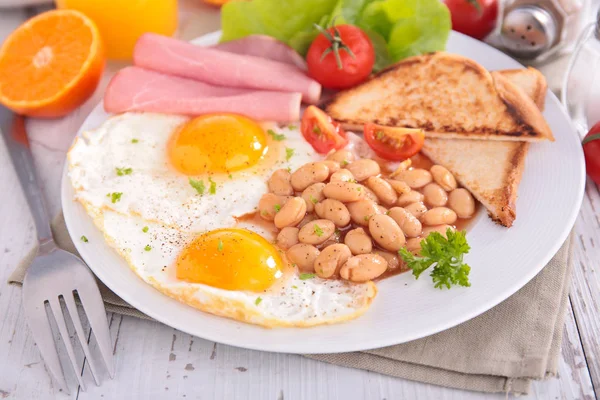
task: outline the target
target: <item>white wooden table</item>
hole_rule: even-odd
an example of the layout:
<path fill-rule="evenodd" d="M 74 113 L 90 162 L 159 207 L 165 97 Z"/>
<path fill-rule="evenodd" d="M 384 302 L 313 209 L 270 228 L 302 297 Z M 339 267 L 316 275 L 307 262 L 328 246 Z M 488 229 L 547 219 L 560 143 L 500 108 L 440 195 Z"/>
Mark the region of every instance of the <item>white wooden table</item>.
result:
<path fill-rule="evenodd" d="M 364 371 L 333 366 L 294 355 L 276 354 L 240 349 L 207 341 L 178 331 L 162 324 L 114 314 L 109 316 L 116 366 L 116 379 L 110 380 L 104 375 L 102 387 L 95 387 L 84 365 L 85 380 L 89 383 L 87 392 L 75 390 L 68 394 L 61 392 L 50 379 L 24 320 L 20 288 L 5 284 L 11 270 L 32 245 L 35 232 L 25 200 L 8 157 L 4 143 L 0 139 L 0 399 L 183 399 L 434 399 L 505 399 L 503 394 L 493 395 L 449 389 L 399 379 Z M 576 237 L 574 253 L 575 268 L 563 343 L 559 377 L 534 383 L 532 393 L 526 399 L 600 399 L 600 193 L 594 183 L 588 182 L 582 210 L 576 224 Z M 183 0 L 182 5 L 182 26 L 190 38 L 216 27 L 215 10 L 198 5 L 200 0 Z M 0 10 L 0 43 L 17 26 L 35 10 Z M 49 157 L 69 146 L 65 141 L 55 150 L 32 137 L 32 148 L 37 157 Z M 44 187 L 52 210 L 59 208 L 58 184 Z M 56 182 L 56 175 L 61 173 L 61 161 L 59 157 L 55 167 L 41 171 L 43 182 Z M 45 123 L 71 130 L 67 122 L 28 121 L 43 135 Z M 88 111 L 96 99 L 83 106 L 82 114 Z M 76 388 L 75 378 L 70 376 L 70 388 Z M 192 21 L 186 19 L 188 15 L 201 15 Z"/>

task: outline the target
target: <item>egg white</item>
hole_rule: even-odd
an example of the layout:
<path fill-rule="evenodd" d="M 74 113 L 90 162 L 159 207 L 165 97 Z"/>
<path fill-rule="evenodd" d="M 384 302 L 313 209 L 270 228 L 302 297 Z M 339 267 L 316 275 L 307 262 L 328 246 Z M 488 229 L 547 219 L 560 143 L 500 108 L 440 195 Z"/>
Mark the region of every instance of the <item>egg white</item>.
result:
<path fill-rule="evenodd" d="M 167 154 L 167 145 L 170 137 L 181 125 L 188 121 L 188 117 L 150 113 L 126 113 L 108 119 L 101 127 L 84 133 L 74 144 L 68 154 L 69 175 L 76 192 L 76 198 L 96 213 L 106 208 L 128 215 L 139 215 L 145 220 L 158 222 L 189 232 L 201 232 L 235 225 L 235 218 L 254 211 L 262 195 L 267 192 L 267 181 L 275 169 L 288 168 L 295 169 L 308 162 L 322 159 L 303 138 L 297 126 L 279 127 L 271 123 L 264 127 L 286 137 L 281 141 L 275 141 L 267 134 L 269 148 L 263 160 L 253 167 L 227 175 L 201 175 L 192 177 L 205 183 L 206 193 L 202 196 L 189 184 L 189 177 L 171 167 Z M 216 193 L 212 195 L 208 193 L 210 176 L 217 184 Z M 119 176 L 115 168 L 131 168 L 131 174 Z M 121 198 L 113 202 L 112 193 L 122 193 Z M 287 158 L 286 147 L 294 150 L 293 156 Z"/>

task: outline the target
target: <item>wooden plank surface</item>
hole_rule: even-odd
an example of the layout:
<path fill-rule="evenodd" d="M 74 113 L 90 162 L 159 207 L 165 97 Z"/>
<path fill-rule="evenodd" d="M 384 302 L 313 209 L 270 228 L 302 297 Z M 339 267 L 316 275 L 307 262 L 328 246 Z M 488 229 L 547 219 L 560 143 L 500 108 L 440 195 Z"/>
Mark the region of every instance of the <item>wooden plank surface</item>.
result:
<path fill-rule="evenodd" d="M 338 367 L 303 358 L 299 356 L 251 351 L 218 344 L 194 337 L 157 323 L 119 315 L 109 315 L 118 376 L 110 381 L 104 375 L 102 387 L 94 386 L 88 371 L 83 371 L 88 387 L 87 393 L 75 390 L 68 395 L 54 388 L 23 318 L 20 288 L 0 283 L 0 399 L 46 399 L 50 398 L 99 399 L 193 398 L 214 399 L 418 399 L 505 399 L 505 395 L 491 395 L 450 389 L 393 378 L 369 372 Z M 600 395 L 600 308 L 600 276 L 598 270 L 600 259 L 600 195 L 596 187 L 588 183 L 582 211 L 576 226 L 575 267 L 571 300 L 572 305 L 567 316 L 558 378 L 534 383 L 528 399 L 591 399 L 596 398 L 592 382 L 596 384 L 596 395 Z M 32 245 L 34 236 L 33 225 L 24 199 L 6 153 L 4 143 L 0 142 L 0 281 L 5 282 L 10 271 Z M 26 17 L 25 11 L 0 11 L 0 41 Z M 194 2 L 184 2 L 185 6 L 209 20 L 214 10 L 206 10 Z M 199 29 L 191 18 L 184 23 L 193 29 Z M 76 387 L 73 375 L 68 373 L 71 388 Z M 52 209 L 59 207 L 57 199 L 52 195 Z M 92 337 L 92 352 L 96 351 Z"/>

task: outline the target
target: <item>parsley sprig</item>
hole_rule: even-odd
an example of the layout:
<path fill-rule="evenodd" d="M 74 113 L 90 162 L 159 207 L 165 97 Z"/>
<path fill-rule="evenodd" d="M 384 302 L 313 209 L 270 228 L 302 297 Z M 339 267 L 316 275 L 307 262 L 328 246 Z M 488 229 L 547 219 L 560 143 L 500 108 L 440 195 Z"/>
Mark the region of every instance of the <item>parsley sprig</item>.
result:
<path fill-rule="evenodd" d="M 285 139 L 287 137 L 283 134 L 279 134 L 274 131 L 271 129 L 270 129 L 266 131 L 275 141 L 281 141 Z"/>
<path fill-rule="evenodd" d="M 412 271 L 414 276 L 418 279 L 421 274 L 433 265 L 433 268 L 430 274 L 436 288 L 451 288 L 452 284 L 467 287 L 471 285 L 468 278 L 470 270 L 470 266 L 463 262 L 463 256 L 469 252 L 470 248 L 466 239 L 466 232 L 462 231 L 455 232 L 449 228 L 446 233 L 446 238 L 438 232 L 433 232 L 421 241 L 421 247 L 420 256 L 416 256 L 404 248 L 399 250 L 399 254 L 407 265 Z"/>

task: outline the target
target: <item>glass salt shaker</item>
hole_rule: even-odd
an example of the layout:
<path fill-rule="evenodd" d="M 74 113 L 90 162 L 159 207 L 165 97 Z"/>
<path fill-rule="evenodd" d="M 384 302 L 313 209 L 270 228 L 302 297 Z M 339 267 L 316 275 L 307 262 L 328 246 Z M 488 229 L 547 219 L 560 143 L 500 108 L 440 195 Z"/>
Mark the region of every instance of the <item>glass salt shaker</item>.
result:
<path fill-rule="evenodd" d="M 600 9 L 595 21 L 584 28 L 580 35 L 568 65 L 564 78 L 561 96 L 561 101 L 568 111 L 580 135 L 584 136 L 594 124 L 600 121 Z"/>

